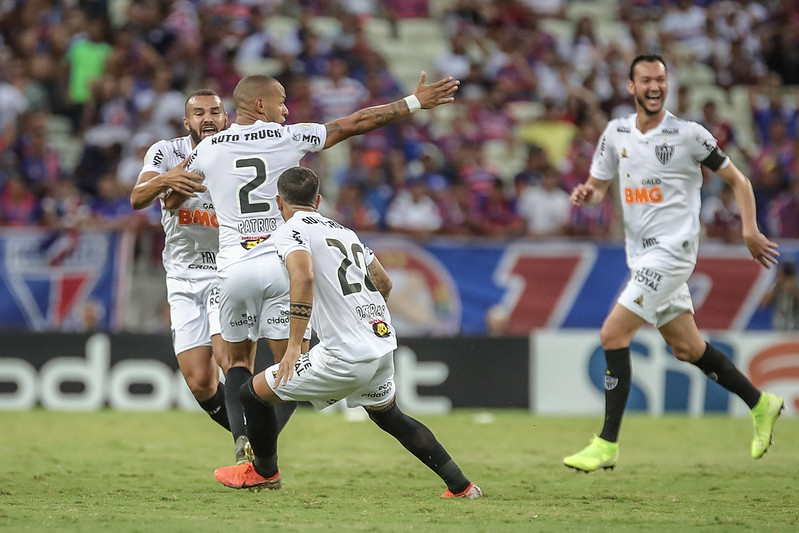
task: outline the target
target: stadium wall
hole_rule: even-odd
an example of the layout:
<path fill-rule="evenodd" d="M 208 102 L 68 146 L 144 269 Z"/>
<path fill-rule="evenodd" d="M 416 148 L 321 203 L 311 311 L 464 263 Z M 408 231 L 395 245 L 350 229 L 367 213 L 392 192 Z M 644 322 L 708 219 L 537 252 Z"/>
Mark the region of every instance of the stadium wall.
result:
<path fill-rule="evenodd" d="M 601 415 L 603 403 L 604 358 L 596 330 L 539 330 L 526 337 L 490 337 L 416 338 L 400 339 L 399 349 L 394 353 L 398 398 L 404 409 L 417 414 L 445 414 L 453 408 L 522 408 L 541 415 Z M 46 409 L 92 411 L 102 409 L 153 411 L 173 409 L 190 410 L 198 409 L 178 369 L 169 335 L 21 333 L 0 333 L 0 410 Z M 680 413 L 697 416 L 705 414 L 746 415 L 744 406 L 694 368 L 674 360 L 656 330 L 642 330 L 633 342 L 633 385 L 629 403 L 630 410 L 652 414 Z M 799 405 L 799 336 L 786 336 L 769 333 L 741 333 L 719 332 L 706 335 L 750 375 L 757 385 L 782 395 L 786 400 L 786 415 L 795 416 Z M 272 358 L 266 345 L 260 346 L 255 369 L 264 369 Z"/>
<path fill-rule="evenodd" d="M 418 241 L 394 236 L 370 235 L 364 241 L 377 253 L 395 283 L 389 308 L 400 338 L 496 335 L 524 336 L 537 329 L 599 328 L 628 277 L 622 244 L 559 240 L 548 241 L 514 240 L 510 241 L 437 239 Z M 146 281 L 132 275 L 134 237 L 132 233 L 25 230 L 0 230 L 0 330 L 141 332 L 159 326 L 163 331 L 165 320 L 148 325 L 143 318 L 160 317 L 156 308 L 147 313 L 132 313 L 144 295 L 155 294 L 157 303 L 163 304 L 164 276 L 160 267 L 150 267 L 157 274 Z M 698 264 L 690 282 L 700 328 L 708 330 L 742 331 L 771 329 L 770 314 L 758 305 L 774 280 L 775 269 L 765 270 L 752 260 L 744 246 L 707 243 L 701 246 Z M 799 259 L 799 242 L 781 242 L 782 261 Z"/>

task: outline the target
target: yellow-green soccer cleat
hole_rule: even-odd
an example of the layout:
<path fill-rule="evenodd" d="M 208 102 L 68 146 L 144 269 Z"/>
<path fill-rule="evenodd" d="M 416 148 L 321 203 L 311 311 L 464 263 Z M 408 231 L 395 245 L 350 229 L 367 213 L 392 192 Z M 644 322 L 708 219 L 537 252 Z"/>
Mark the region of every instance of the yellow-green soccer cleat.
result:
<path fill-rule="evenodd" d="M 781 413 L 784 408 L 784 402 L 782 398 L 774 394 L 766 393 L 762 393 L 757 405 L 750 411 L 753 420 L 754 428 L 754 437 L 751 446 L 751 453 L 753 458 L 757 459 L 762 457 L 773 443 L 774 439 L 773 430 L 776 422 Z"/>
<path fill-rule="evenodd" d="M 254 461 L 254 453 L 247 437 L 243 435 L 236 440 L 234 447 L 234 452 L 236 460 L 236 465 Z"/>
<path fill-rule="evenodd" d="M 619 448 L 618 443 L 611 442 L 594 435 L 590 443 L 587 447 L 573 455 L 564 458 L 564 464 L 568 467 L 587 473 L 595 471 L 601 468 L 606 469 L 612 469 L 617 465 L 619 456 Z"/>

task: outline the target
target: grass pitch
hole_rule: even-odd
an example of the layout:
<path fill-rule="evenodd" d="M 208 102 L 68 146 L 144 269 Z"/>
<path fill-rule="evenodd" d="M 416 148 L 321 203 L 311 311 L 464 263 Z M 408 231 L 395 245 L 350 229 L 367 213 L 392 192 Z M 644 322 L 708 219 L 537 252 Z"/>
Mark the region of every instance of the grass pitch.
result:
<path fill-rule="evenodd" d="M 323 415 L 306 408 L 297 412 L 280 438 L 279 450 L 284 490 L 253 492 L 227 489 L 213 479 L 213 468 L 232 462 L 232 439 L 200 412 L 125 413 L 0 412 L 0 531 L 224 532 L 269 531 L 488 531 L 796 531 L 799 527 L 797 476 L 799 469 L 799 420 L 783 418 L 777 423 L 777 442 L 761 461 L 750 459 L 751 422 L 747 419 L 627 416 L 623 425 L 620 467 L 585 475 L 563 467 L 561 458 L 585 446 L 602 421 L 595 418 L 540 418 L 521 411 L 458 411 L 449 416 L 419 416 L 434 432 L 470 478 L 483 488 L 486 498 L 471 501 L 439 499 L 445 487 L 436 476 L 370 422 L 346 422 L 342 414 Z"/>

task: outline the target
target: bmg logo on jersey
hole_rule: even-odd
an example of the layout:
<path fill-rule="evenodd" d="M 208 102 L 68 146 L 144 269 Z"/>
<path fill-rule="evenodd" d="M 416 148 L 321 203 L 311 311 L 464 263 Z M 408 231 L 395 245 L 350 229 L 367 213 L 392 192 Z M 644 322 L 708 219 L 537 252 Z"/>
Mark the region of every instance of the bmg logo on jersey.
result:
<path fill-rule="evenodd" d="M 178 221 L 181 226 L 197 225 L 207 227 L 219 228 L 216 213 L 212 213 L 206 210 L 198 209 L 182 209 L 184 208 L 178 210 Z"/>
<path fill-rule="evenodd" d="M 626 204 L 638 204 L 659 203 L 663 201 L 663 196 L 661 188 L 658 186 L 653 187 L 640 187 L 636 188 L 624 187 L 624 199 Z"/>

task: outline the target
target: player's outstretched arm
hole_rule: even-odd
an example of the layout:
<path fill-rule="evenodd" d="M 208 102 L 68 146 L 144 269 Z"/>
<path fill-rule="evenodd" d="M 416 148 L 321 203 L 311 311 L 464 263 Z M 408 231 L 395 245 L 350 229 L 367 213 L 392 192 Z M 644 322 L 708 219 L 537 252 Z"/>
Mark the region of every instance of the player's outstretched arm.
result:
<path fill-rule="evenodd" d="M 180 203 L 190 196 L 194 196 L 198 192 L 202 192 L 206 189 L 202 182 L 202 176 L 186 171 L 185 168 L 186 160 L 179 165 L 168 171 L 160 174 L 154 171 L 150 171 L 141 173 L 131 193 L 130 199 L 132 207 L 137 210 L 147 207 L 160 195 L 166 195 L 170 190 L 183 195 Z"/>
<path fill-rule="evenodd" d="M 400 100 L 387 104 L 362 109 L 350 115 L 325 124 L 327 131 L 327 138 L 324 148 L 329 148 L 353 136 L 364 134 L 408 116 L 418 109 L 430 109 L 454 101 L 454 95 L 461 81 L 448 77 L 426 86 L 426 73 L 422 72 L 421 77 L 412 95 Z"/>
<path fill-rule="evenodd" d="M 750 180 L 731 162 L 725 166 L 716 170 L 717 175 L 732 187 L 741 218 L 743 237 L 752 257 L 768 270 L 772 264 L 777 264 L 779 255 L 778 244 L 770 240 L 758 230 L 756 219 L 756 204 L 753 190 Z"/>

